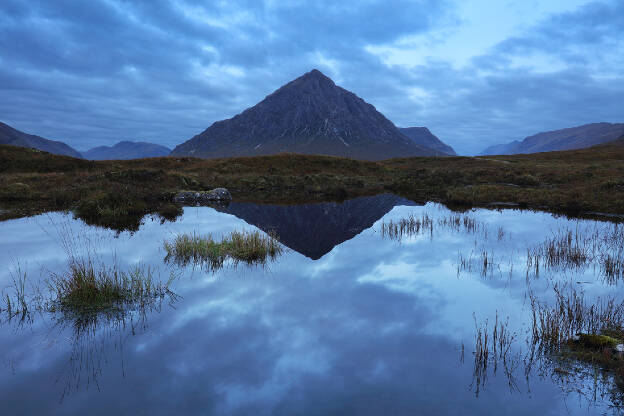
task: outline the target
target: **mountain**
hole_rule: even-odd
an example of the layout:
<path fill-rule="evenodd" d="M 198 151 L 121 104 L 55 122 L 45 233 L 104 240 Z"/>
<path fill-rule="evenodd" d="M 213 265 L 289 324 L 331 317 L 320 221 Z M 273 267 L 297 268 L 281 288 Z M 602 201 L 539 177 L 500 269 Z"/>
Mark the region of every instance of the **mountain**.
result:
<path fill-rule="evenodd" d="M 503 144 L 499 144 L 488 147 L 478 155 L 501 155 L 517 153 L 515 150 L 518 149 L 522 142 L 517 140 L 509 143 Z"/>
<path fill-rule="evenodd" d="M 82 153 L 85 159 L 94 160 L 125 160 L 167 156 L 172 152 L 169 148 L 159 145 L 151 143 L 143 142 L 121 141 L 113 146 L 104 146 L 96 147 Z"/>
<path fill-rule="evenodd" d="M 0 144 L 10 145 L 23 147 L 34 148 L 54 154 L 70 156 L 78 158 L 82 157 L 80 153 L 63 142 L 46 139 L 35 135 L 31 135 L 17 130 L 4 123 L 0 122 Z"/>
<path fill-rule="evenodd" d="M 565 150 L 569 150 L 585 148 L 612 141 L 617 139 L 624 134 L 624 124 L 600 123 L 593 123 L 576 127 L 540 133 L 526 138 L 520 142 L 516 141 L 506 144 L 497 145 L 486 148 L 480 155 L 503 154 L 532 153 Z"/>
<path fill-rule="evenodd" d="M 416 203 L 392 194 L 382 194 L 377 196 L 367 197 L 360 197 L 340 203 L 332 202 L 298 205 L 279 205 L 244 203 L 231 202 L 227 207 L 215 206 L 216 210 L 231 214 L 267 232 L 272 231 L 276 233 L 281 243 L 294 250 L 314 260 L 319 259 L 329 252 L 336 246 L 356 236 L 366 229 L 372 227 L 374 223 L 398 205 L 414 206 Z"/>
<path fill-rule="evenodd" d="M 278 89 L 256 105 L 229 119 L 216 122 L 205 131 L 173 149 L 172 156 L 194 156 L 208 158 L 266 155 L 284 152 L 331 155 L 368 160 L 376 160 L 398 157 L 436 155 L 438 151 L 419 145 L 401 133 L 397 127 L 369 104 L 354 94 L 338 86 L 330 79 L 317 70 L 312 70 Z"/>
<path fill-rule="evenodd" d="M 408 128 L 399 128 L 399 131 L 411 139 L 417 144 L 424 147 L 438 151 L 442 155 L 456 155 L 454 149 L 440 140 L 439 138 L 432 134 L 428 128 L 424 127 L 410 127 Z"/>

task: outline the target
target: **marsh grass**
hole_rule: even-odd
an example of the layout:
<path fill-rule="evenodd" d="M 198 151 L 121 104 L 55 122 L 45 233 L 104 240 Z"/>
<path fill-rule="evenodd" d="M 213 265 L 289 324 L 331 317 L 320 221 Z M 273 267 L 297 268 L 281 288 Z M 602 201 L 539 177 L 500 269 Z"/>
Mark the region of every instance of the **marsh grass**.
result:
<path fill-rule="evenodd" d="M 435 219 L 426 212 L 417 217 L 412 213 L 406 216 L 397 220 L 391 220 L 382 222 L 380 230 L 382 237 L 387 237 L 394 240 L 400 240 L 407 237 L 428 234 L 433 238 L 435 232 L 438 228 L 442 230 L 446 229 L 455 232 L 463 232 L 469 234 L 481 233 L 482 237 L 488 239 L 488 231 L 487 226 L 468 215 L 462 214 L 455 214 Z M 504 238 L 505 234 L 504 230 L 499 229 L 499 239 Z"/>
<path fill-rule="evenodd" d="M 541 270 L 548 270 L 563 271 L 573 269 L 579 270 L 589 267 L 594 267 L 599 270 L 599 274 L 607 283 L 614 284 L 624 277 L 624 227 L 620 224 L 596 224 L 584 226 L 578 226 L 574 229 L 565 229 L 559 230 L 541 243 L 528 248 L 526 260 L 527 272 L 538 276 Z"/>
<path fill-rule="evenodd" d="M 144 304 L 155 298 L 161 298 L 170 293 L 169 286 L 172 279 L 165 283 L 155 282 L 152 272 L 149 267 L 135 266 L 126 271 L 119 270 L 116 266 L 108 267 L 104 264 L 96 265 L 89 259 L 78 260 L 74 259 L 69 263 L 69 270 L 62 274 L 54 274 L 48 282 L 51 292 L 55 294 L 51 305 L 80 311 L 116 307 L 132 304 Z"/>
<path fill-rule="evenodd" d="M 408 216 L 395 221 L 391 220 L 387 222 L 382 222 L 381 227 L 381 236 L 396 240 L 400 240 L 405 237 L 420 235 L 428 232 L 433 235 L 434 220 L 425 213 L 418 217 L 417 217 L 412 214 L 408 215 Z"/>
<path fill-rule="evenodd" d="M 509 380 L 514 380 L 512 375 L 517 365 L 517 361 L 512 357 L 511 348 L 517 336 L 517 334 L 509 330 L 509 319 L 503 321 L 499 319 L 498 310 L 495 316 L 494 324 L 491 330 L 489 328 L 489 323 L 487 319 L 483 323 L 479 324 L 474 313 L 475 329 L 474 363 L 473 370 L 473 386 L 475 389 L 475 394 L 478 396 L 480 390 L 485 384 L 487 380 L 488 368 L 492 367 L 494 375 L 497 373 L 499 365 L 503 365 L 503 369 Z"/>
<path fill-rule="evenodd" d="M 71 228 L 67 221 L 53 225 L 56 233 L 45 232 L 57 241 L 67 256 L 67 267 L 62 272 L 48 272 L 49 276 L 42 284 L 34 285 L 27 290 L 27 274 L 17 262 L 12 272 L 13 282 L 12 293 L 3 292 L 0 300 L 5 305 L 0 310 L 10 320 L 20 313 L 24 318 L 31 313 L 52 313 L 61 312 L 75 317 L 84 313 L 84 319 L 93 319 L 88 314 L 145 307 L 166 296 L 171 299 L 178 298 L 169 288 L 176 276 L 172 272 L 167 280 L 155 276 L 151 268 L 141 264 L 135 265 L 123 271 L 118 265 L 115 256 L 107 261 L 100 258 L 95 247 L 101 249 L 105 242 L 102 236 L 95 235 L 91 236 L 77 232 Z"/>
<path fill-rule="evenodd" d="M 604 331 L 611 331 L 624 327 L 624 302 L 617 302 L 614 298 L 599 299 L 594 303 L 590 304 L 585 300 L 584 293 L 574 289 L 564 290 L 555 285 L 554 289 L 556 296 L 555 305 L 549 306 L 539 303 L 531 294 L 532 320 L 532 342 L 543 350 L 550 351 L 558 351 L 570 341 L 576 339 L 579 334 L 599 335 Z"/>
<path fill-rule="evenodd" d="M 458 277 L 462 271 L 463 272 L 468 271 L 469 273 L 478 272 L 483 277 L 495 275 L 494 274 L 495 269 L 501 271 L 501 265 L 495 260 L 493 252 L 483 249 L 476 257 L 474 252 L 472 252 L 466 257 L 463 253 L 459 252 L 459 260 L 456 268 Z"/>
<path fill-rule="evenodd" d="M 223 267 L 226 260 L 230 259 L 235 265 L 241 262 L 249 265 L 264 264 L 269 260 L 274 260 L 283 253 L 283 248 L 274 233 L 265 234 L 257 231 L 234 231 L 216 242 L 211 235 L 202 236 L 195 233 L 191 234 L 179 234 L 170 241 L 165 241 L 164 248 L 167 254 L 165 258 L 166 262 L 174 262 L 180 265 L 195 264 L 205 265 L 213 270 Z"/>
<path fill-rule="evenodd" d="M 26 291 L 26 286 L 27 276 L 18 263 L 13 271 L 10 272 L 12 280 L 12 295 L 4 291 L 1 296 L 1 300 L 4 306 L 0 306 L 0 312 L 5 312 L 8 318 L 11 319 L 17 316 L 22 320 L 26 319 L 32 307 Z"/>

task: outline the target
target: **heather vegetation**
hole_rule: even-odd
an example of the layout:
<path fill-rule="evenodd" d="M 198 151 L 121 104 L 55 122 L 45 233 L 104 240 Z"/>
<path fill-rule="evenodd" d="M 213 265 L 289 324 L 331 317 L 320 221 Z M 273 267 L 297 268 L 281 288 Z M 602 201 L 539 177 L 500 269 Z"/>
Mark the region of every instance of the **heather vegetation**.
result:
<path fill-rule="evenodd" d="M 172 202 L 173 195 L 180 190 L 203 191 L 218 187 L 227 187 L 237 201 L 296 203 L 343 199 L 386 192 L 392 192 L 416 201 L 436 200 L 457 207 L 498 205 L 534 208 L 577 215 L 599 212 L 624 215 L 624 147 L 615 144 L 582 150 L 528 155 L 473 157 L 421 157 L 373 162 L 352 160 L 335 157 L 286 154 L 270 156 L 206 160 L 184 157 L 173 157 L 120 161 L 88 161 L 9 146 L 0 147 L 0 219 L 13 218 L 53 210 L 73 210 L 77 216 L 92 224 L 119 229 L 137 229 L 143 216 L 149 213 L 159 214 L 163 219 L 172 219 L 181 212 Z"/>

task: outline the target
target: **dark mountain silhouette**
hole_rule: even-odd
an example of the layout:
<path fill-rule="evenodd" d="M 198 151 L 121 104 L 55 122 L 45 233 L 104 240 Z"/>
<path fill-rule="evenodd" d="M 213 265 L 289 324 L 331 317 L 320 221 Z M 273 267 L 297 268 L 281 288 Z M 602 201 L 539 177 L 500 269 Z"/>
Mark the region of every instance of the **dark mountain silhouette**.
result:
<path fill-rule="evenodd" d="M 454 149 L 440 140 L 439 138 L 432 134 L 428 128 L 424 127 L 411 127 L 407 128 L 399 128 L 399 131 L 413 140 L 416 144 L 438 151 L 440 155 L 456 155 Z"/>
<path fill-rule="evenodd" d="M 321 258 L 336 246 L 354 237 L 371 226 L 397 205 L 418 205 L 413 202 L 392 194 L 382 194 L 377 196 L 357 198 L 340 203 L 331 202 L 290 206 L 246 203 L 238 203 L 234 202 L 225 207 L 214 207 L 219 211 L 229 213 L 267 232 L 275 231 L 282 243 L 288 247 L 314 260 Z"/>
<path fill-rule="evenodd" d="M 19 131 L 4 123 L 0 122 L 0 144 L 10 145 L 37 149 L 54 154 L 70 156 L 78 158 L 82 157 L 80 153 L 63 142 L 50 140 L 34 135 L 32 135 Z"/>
<path fill-rule="evenodd" d="M 113 146 L 104 146 L 96 147 L 82 153 L 85 159 L 94 160 L 125 160 L 167 156 L 172 152 L 169 148 L 159 145 L 151 143 L 143 142 L 121 141 Z"/>
<path fill-rule="evenodd" d="M 516 141 L 506 144 L 491 146 L 484 150 L 480 155 L 503 154 L 532 153 L 586 148 L 615 140 L 624 134 L 624 124 L 600 123 L 593 123 L 585 125 L 571 128 L 540 133 L 526 138 L 520 142 Z"/>
<path fill-rule="evenodd" d="M 312 70 L 275 91 L 259 103 L 230 119 L 216 122 L 203 132 L 175 148 L 171 155 L 178 156 L 194 156 L 208 158 L 265 155 L 286 152 L 331 155 L 368 160 L 377 160 L 394 157 L 418 156 L 440 154 L 438 151 L 419 145 L 401 133 L 397 127 L 380 113 L 374 107 L 352 93 L 335 85 L 333 81 L 317 70 Z"/>

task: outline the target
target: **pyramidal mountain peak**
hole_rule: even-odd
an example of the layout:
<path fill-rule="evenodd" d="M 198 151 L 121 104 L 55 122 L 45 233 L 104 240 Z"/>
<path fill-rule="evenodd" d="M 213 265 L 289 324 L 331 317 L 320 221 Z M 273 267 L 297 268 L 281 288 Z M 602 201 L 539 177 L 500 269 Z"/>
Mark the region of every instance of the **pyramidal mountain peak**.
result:
<path fill-rule="evenodd" d="M 405 135 L 373 106 L 351 92 L 338 86 L 328 77 L 318 70 L 313 69 L 276 90 L 256 105 L 229 119 L 216 122 L 204 131 L 174 149 L 172 156 L 193 156 L 207 158 L 266 155 L 284 152 L 341 156 L 357 159 L 376 160 L 397 157 L 441 155 L 440 151 L 423 146 Z"/>

